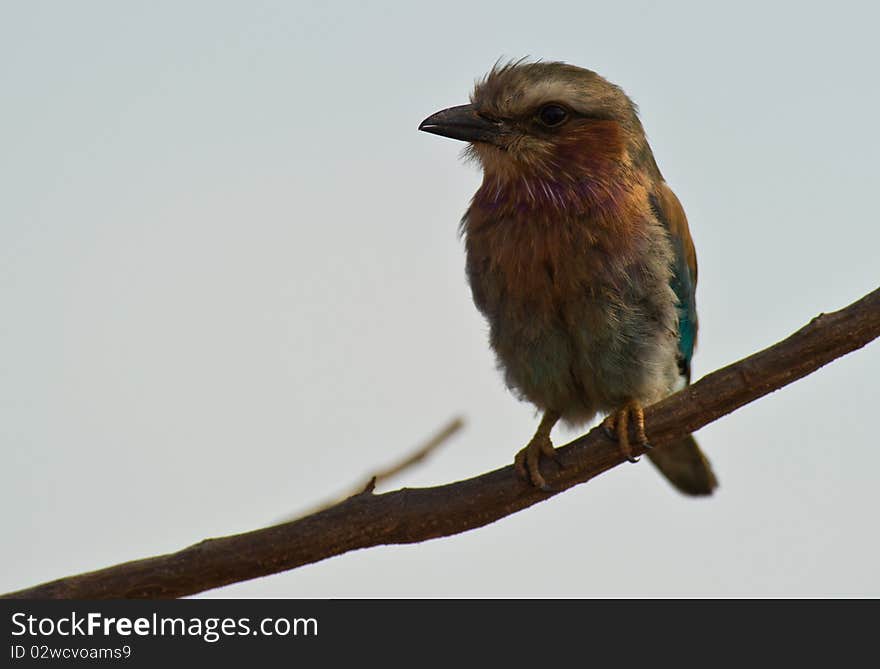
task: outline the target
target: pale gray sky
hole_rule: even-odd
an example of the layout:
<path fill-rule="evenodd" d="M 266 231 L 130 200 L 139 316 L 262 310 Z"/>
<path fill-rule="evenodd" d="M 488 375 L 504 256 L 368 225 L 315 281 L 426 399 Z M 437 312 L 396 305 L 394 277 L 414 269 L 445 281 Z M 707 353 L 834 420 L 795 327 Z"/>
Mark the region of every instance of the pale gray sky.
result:
<path fill-rule="evenodd" d="M 596 70 L 622 86 L 637 102 L 661 169 L 686 206 L 699 255 L 701 339 L 695 362 L 696 377 L 786 336 L 819 312 L 843 307 L 878 284 L 877 158 L 880 154 L 877 11 L 871 3 L 695 3 L 487 2 L 483 3 L 4 2 L 0 11 L 0 310 L 0 494 L 3 540 L 0 591 L 183 547 L 202 538 L 249 530 L 336 493 L 412 447 L 455 413 L 467 415 L 467 431 L 397 485 L 433 485 L 468 477 L 509 463 L 537 425 L 531 406 L 515 401 L 501 382 L 465 281 L 457 223 L 480 176 L 458 159 L 460 144 L 416 131 L 420 120 L 440 108 L 465 102 L 473 81 L 502 56 L 559 59 Z M 876 418 L 880 348 L 875 344 L 698 432 L 722 484 L 714 498 L 697 501 L 678 496 L 647 463 L 619 468 L 555 499 L 468 534 L 413 546 L 376 548 L 213 592 L 213 596 L 682 595 L 880 595 Z M 576 435 L 556 431 L 558 444 Z"/>

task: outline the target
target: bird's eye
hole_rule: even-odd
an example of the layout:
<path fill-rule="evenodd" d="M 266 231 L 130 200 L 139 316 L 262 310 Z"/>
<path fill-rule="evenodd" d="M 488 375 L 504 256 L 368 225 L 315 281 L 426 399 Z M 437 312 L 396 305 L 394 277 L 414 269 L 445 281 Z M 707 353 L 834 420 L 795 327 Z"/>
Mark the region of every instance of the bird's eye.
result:
<path fill-rule="evenodd" d="M 555 104 L 548 104 L 540 109 L 538 116 L 542 124 L 548 127 L 553 127 L 558 126 L 564 122 L 568 117 L 568 113 L 565 108 Z"/>

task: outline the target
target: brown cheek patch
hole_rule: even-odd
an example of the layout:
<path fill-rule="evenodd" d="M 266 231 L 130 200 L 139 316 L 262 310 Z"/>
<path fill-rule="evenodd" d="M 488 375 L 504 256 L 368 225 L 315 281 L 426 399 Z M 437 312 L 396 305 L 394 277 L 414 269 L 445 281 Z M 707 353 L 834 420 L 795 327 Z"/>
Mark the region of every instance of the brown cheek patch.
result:
<path fill-rule="evenodd" d="M 562 132 L 557 140 L 555 153 L 559 164 L 574 173 L 601 179 L 603 175 L 613 170 L 623 157 L 625 140 L 623 131 L 616 121 L 606 120 L 584 119 Z"/>

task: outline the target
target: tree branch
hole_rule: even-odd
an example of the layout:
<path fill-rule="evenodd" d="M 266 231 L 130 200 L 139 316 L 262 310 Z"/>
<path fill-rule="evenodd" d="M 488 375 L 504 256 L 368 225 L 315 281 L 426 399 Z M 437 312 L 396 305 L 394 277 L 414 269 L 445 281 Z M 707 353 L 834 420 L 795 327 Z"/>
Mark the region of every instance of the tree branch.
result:
<path fill-rule="evenodd" d="M 189 595 L 236 582 L 277 573 L 360 548 L 386 544 L 415 543 L 480 527 L 537 503 L 623 463 L 619 447 L 597 428 L 558 450 L 564 469 L 546 466 L 547 479 L 557 492 L 544 493 L 518 480 L 511 465 L 462 482 L 424 489 L 403 489 L 379 495 L 367 490 L 321 512 L 287 523 L 232 536 L 206 540 L 175 553 L 143 559 L 61 579 L 5 595 L 11 598 L 168 598 Z M 844 309 L 819 316 L 785 340 L 704 377 L 694 385 L 646 409 L 647 430 L 656 448 L 669 443 L 756 399 L 805 376 L 838 357 L 862 347 L 880 335 L 880 288 Z"/>

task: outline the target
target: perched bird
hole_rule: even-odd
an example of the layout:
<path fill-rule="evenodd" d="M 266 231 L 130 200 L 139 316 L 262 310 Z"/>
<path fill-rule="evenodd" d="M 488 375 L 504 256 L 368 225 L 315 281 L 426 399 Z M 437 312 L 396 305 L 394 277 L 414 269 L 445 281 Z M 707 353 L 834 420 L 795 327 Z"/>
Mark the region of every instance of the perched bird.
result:
<path fill-rule="evenodd" d="M 659 171 L 633 103 L 623 91 L 594 72 L 560 62 L 514 62 L 496 65 L 476 86 L 468 104 L 439 111 L 421 122 L 419 130 L 469 142 L 467 153 L 483 167 L 483 180 L 461 222 L 467 253 L 466 269 L 475 304 L 490 324 L 490 342 L 509 388 L 544 412 L 537 432 L 514 459 L 518 474 L 536 486 L 550 490 L 540 468 L 541 456 L 556 459 L 549 433 L 559 420 L 582 425 L 600 412 L 608 415 L 603 424 L 628 459 L 634 460 L 628 430 L 632 422 L 638 444 L 649 449 L 642 408 L 688 385 L 697 329 L 695 290 L 697 279 L 696 255 L 683 208 Z M 679 442 L 648 450 L 649 458 L 680 491 L 694 495 L 708 495 L 718 485 L 709 464 L 691 435 Z"/>

